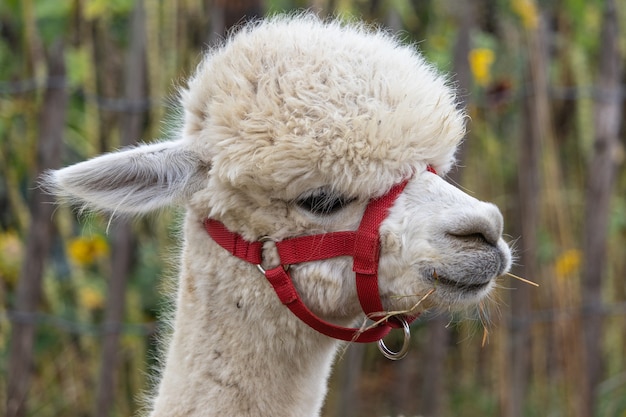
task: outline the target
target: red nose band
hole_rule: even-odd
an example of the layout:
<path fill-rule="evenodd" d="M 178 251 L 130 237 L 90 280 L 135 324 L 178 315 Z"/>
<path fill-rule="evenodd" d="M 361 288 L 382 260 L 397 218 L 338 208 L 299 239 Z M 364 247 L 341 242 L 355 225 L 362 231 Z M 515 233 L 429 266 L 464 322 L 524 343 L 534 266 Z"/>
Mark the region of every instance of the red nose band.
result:
<path fill-rule="evenodd" d="M 230 231 L 221 223 L 212 219 L 205 219 L 204 224 L 206 230 L 213 240 L 236 257 L 258 266 L 274 289 L 280 301 L 292 311 L 298 318 L 317 331 L 330 337 L 346 341 L 367 343 L 381 340 L 392 328 L 404 326 L 405 337 L 408 333 L 408 323 L 417 317 L 395 317 L 385 320 L 385 311 L 381 301 L 378 282 L 378 271 L 380 252 L 380 226 L 389 214 L 389 210 L 404 189 L 409 180 L 405 181 L 391 188 L 388 193 L 369 202 L 358 229 L 354 231 L 344 231 L 290 238 L 275 243 L 280 259 L 280 266 L 267 270 L 262 268 L 263 241 L 249 242 L 239 235 Z M 289 273 L 289 265 L 332 258 L 341 256 L 352 256 L 358 298 L 365 315 L 379 324 L 366 329 L 350 328 L 335 325 L 320 318 L 310 311 L 302 301 L 294 286 Z M 429 165 L 428 171 L 436 173 Z M 381 350 L 385 348 L 381 341 Z"/>

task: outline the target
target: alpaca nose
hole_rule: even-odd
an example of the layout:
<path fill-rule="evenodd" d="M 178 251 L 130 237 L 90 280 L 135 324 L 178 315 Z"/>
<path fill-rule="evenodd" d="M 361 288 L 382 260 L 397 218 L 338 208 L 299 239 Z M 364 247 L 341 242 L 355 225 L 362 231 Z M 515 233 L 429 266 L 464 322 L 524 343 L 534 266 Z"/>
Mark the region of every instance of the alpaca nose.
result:
<path fill-rule="evenodd" d="M 469 241 L 481 241 L 496 247 L 503 233 L 503 217 L 500 211 L 495 205 L 488 203 L 480 202 L 477 207 L 472 207 L 471 211 L 464 212 L 459 216 L 449 226 L 448 234 L 458 239 Z"/>

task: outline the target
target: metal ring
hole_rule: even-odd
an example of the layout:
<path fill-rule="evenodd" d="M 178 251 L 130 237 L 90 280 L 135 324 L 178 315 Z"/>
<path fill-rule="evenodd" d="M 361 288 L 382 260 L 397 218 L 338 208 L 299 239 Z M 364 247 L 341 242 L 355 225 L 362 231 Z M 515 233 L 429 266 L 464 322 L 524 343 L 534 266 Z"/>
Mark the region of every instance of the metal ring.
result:
<path fill-rule="evenodd" d="M 399 360 L 404 358 L 407 354 L 409 349 L 410 341 L 410 330 L 408 322 L 402 317 L 396 317 L 401 323 L 403 327 L 403 332 L 404 336 L 403 343 L 399 351 L 396 352 L 392 351 L 387 347 L 382 338 L 378 342 L 378 347 L 381 352 L 387 359 L 394 360 Z"/>
<path fill-rule="evenodd" d="M 266 270 L 263 268 L 261 264 L 255 264 L 255 265 L 260 272 L 264 275 L 266 274 Z M 283 269 L 287 272 L 290 270 L 291 264 L 285 264 L 287 265 L 282 265 Z"/>
<path fill-rule="evenodd" d="M 270 237 L 268 236 L 262 236 L 259 240 L 259 242 L 264 243 L 270 241 L 276 243 L 276 241 Z M 257 269 L 264 275 L 266 274 L 266 271 L 261 264 L 256 264 Z M 285 271 L 289 271 L 291 264 L 286 264 L 288 265 L 282 265 Z"/>

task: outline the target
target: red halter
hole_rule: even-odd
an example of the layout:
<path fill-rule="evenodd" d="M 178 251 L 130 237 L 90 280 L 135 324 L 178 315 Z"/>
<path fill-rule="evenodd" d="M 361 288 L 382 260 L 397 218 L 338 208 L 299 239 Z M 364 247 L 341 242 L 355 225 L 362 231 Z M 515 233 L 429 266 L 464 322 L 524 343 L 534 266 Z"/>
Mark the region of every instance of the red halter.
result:
<path fill-rule="evenodd" d="M 369 202 L 358 229 L 354 231 L 344 231 L 290 238 L 275 243 L 280 259 L 280 265 L 270 270 L 265 270 L 261 267 L 263 246 L 263 241 L 249 242 L 239 235 L 230 231 L 220 222 L 210 219 L 204 221 L 205 228 L 214 241 L 235 256 L 258 266 L 274 289 L 281 302 L 291 310 L 298 318 L 317 331 L 330 337 L 346 341 L 367 343 L 381 340 L 393 328 L 404 326 L 406 336 L 408 332 L 408 323 L 417 317 L 393 317 L 365 330 L 339 326 L 320 319 L 304 305 L 295 288 L 288 271 L 288 265 L 343 256 L 353 256 L 353 269 L 356 274 L 356 288 L 360 304 L 367 317 L 373 320 L 384 319 L 384 309 L 381 303 L 378 282 L 378 270 L 380 246 L 379 229 L 389 210 L 408 182 L 407 179 L 391 189 L 388 193 Z M 436 173 L 429 165 L 428 171 Z M 386 349 L 382 343 L 380 349 Z"/>

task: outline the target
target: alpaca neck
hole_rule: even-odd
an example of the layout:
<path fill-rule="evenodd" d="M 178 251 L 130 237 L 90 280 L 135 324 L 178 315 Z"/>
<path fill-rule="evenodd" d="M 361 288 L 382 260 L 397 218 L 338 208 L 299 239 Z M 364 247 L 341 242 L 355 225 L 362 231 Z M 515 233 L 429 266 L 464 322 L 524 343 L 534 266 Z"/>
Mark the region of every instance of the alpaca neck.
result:
<path fill-rule="evenodd" d="M 152 416 L 221 416 L 226 415 L 249 416 L 318 416 L 326 391 L 326 383 L 338 342 L 319 334 L 301 322 L 282 305 L 265 279 L 255 268 L 231 256 L 207 237 L 197 222 L 187 219 L 185 230 L 187 239 L 182 260 L 183 264 L 179 285 L 174 329 Z"/>

